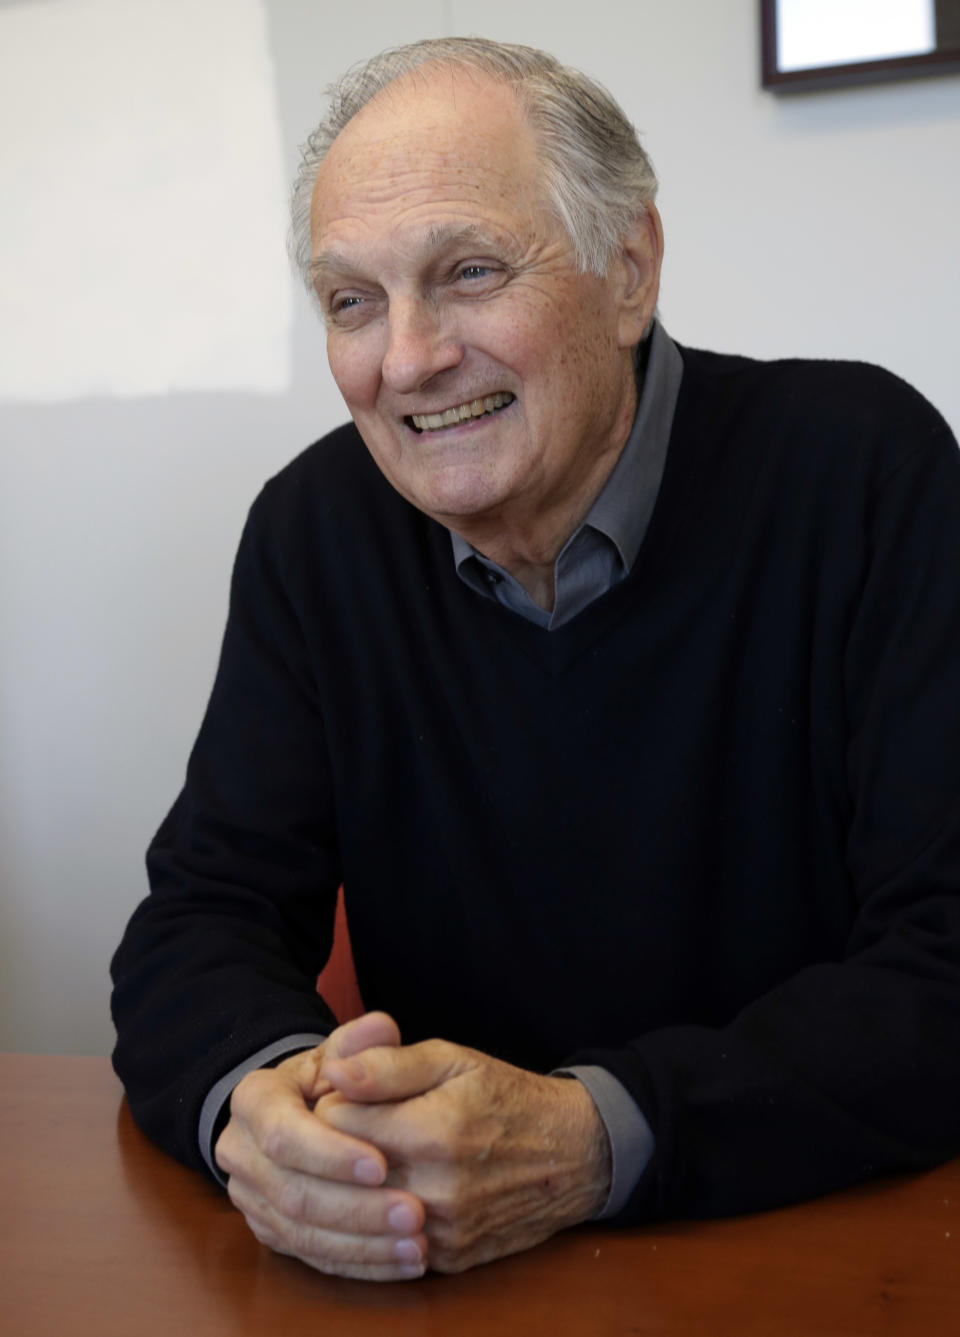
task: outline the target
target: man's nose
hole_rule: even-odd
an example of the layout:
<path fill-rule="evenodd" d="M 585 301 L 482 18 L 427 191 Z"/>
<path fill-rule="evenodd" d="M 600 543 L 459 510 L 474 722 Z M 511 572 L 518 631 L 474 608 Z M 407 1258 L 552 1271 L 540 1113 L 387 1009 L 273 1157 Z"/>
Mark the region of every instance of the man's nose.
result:
<path fill-rule="evenodd" d="M 390 389 L 403 394 L 416 392 L 440 372 L 456 367 L 463 358 L 463 345 L 448 315 L 427 301 L 392 303 L 388 318 L 388 342 L 381 369 L 382 379 Z"/>

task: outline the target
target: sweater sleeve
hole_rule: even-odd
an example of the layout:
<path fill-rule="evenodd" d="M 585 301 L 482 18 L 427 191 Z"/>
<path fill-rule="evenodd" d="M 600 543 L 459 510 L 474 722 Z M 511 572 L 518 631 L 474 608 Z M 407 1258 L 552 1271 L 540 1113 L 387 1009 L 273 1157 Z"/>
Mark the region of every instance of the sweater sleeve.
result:
<path fill-rule="evenodd" d="M 843 958 L 812 964 L 716 1028 L 689 1024 L 658 1029 L 621 1047 L 580 1051 L 568 1061 L 606 1066 L 634 1096 L 654 1131 L 655 1153 L 619 1219 L 623 1223 L 658 1215 L 705 1217 L 755 1210 L 803 1199 L 882 1172 L 930 1166 L 960 1153 L 960 456 L 942 423 L 878 478 L 865 508 L 863 568 L 840 654 L 847 731 L 842 745 L 850 814 L 843 857 L 856 909 Z"/>
<path fill-rule="evenodd" d="M 112 962 L 113 1012 L 118 1038 L 113 1058 L 137 1122 L 160 1146 L 187 1164 L 204 1169 L 197 1132 L 202 1104 L 218 1081 L 253 1053 L 293 1033 L 328 1033 L 337 1023 L 316 992 L 316 978 L 330 951 L 339 868 L 330 777 L 320 709 L 296 613 L 285 591 L 282 565 L 264 514 L 267 508 L 263 494 L 251 511 L 236 561 L 221 659 L 206 714 L 188 766 L 184 788 L 156 835 L 146 858 L 152 891 L 136 910 Z"/>

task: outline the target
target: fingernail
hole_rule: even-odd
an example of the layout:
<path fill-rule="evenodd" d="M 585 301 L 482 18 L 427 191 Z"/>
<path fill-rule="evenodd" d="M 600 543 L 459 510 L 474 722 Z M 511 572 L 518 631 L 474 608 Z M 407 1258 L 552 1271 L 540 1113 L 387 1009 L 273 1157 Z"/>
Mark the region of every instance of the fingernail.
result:
<path fill-rule="evenodd" d="M 416 1229 L 417 1223 L 414 1211 L 408 1204 L 402 1203 L 396 1205 L 389 1211 L 387 1219 L 390 1229 L 399 1233 L 408 1234 Z"/>
<path fill-rule="evenodd" d="M 394 1254 L 397 1260 L 404 1263 L 421 1263 L 423 1258 L 421 1249 L 413 1239 L 403 1239 L 397 1241 L 394 1246 Z"/>
<path fill-rule="evenodd" d="M 375 1186 L 380 1185 L 385 1177 L 382 1165 L 370 1158 L 361 1158 L 355 1162 L 353 1169 L 354 1178 L 358 1182 L 366 1185 Z"/>

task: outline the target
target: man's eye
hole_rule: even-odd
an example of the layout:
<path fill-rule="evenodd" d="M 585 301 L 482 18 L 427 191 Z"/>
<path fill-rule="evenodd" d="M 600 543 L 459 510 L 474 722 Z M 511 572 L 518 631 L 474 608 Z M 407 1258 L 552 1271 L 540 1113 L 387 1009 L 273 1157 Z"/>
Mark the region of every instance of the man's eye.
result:
<path fill-rule="evenodd" d="M 470 264 L 462 267 L 459 273 L 459 277 L 470 280 L 474 280 L 486 277 L 491 273 L 491 267 L 479 264 Z"/>
<path fill-rule="evenodd" d="M 361 304 L 363 299 L 355 295 L 349 295 L 335 298 L 331 305 L 333 311 L 339 313 L 351 309 L 355 306 Z"/>

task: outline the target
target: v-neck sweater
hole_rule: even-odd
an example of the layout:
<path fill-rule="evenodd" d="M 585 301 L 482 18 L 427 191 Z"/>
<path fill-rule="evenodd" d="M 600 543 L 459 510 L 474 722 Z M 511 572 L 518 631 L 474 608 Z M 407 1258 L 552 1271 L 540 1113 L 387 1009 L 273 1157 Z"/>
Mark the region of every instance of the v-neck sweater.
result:
<path fill-rule="evenodd" d="M 606 1066 L 639 1104 L 657 1149 L 618 1220 L 750 1210 L 814 1194 L 882 1170 L 930 1164 L 960 1151 L 960 458 L 947 426 L 921 397 L 886 372 L 856 364 L 755 361 L 682 349 L 684 372 L 660 494 L 631 575 L 565 626 L 546 632 L 468 589 L 453 570 L 447 531 L 405 503 L 378 473 L 352 426 L 333 432 L 270 481 L 251 511 L 236 563 L 221 664 L 182 792 L 149 852 L 153 894 L 137 909 L 114 961 L 117 1064 L 137 1120 L 161 1145 L 200 1168 L 196 1134 L 200 1104 L 218 1078 L 262 1045 L 332 1024 L 313 984 L 329 950 L 335 890 L 343 879 L 358 979 L 366 1006 L 390 1011 L 408 1043 L 437 1034 L 542 1072 L 572 1062 Z"/>

